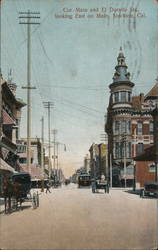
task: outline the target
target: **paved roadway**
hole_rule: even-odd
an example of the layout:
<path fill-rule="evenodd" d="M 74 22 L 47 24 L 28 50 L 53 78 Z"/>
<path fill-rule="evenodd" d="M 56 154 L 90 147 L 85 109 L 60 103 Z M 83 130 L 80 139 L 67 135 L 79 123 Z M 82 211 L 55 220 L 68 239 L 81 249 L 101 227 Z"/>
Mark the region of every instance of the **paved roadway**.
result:
<path fill-rule="evenodd" d="M 42 193 L 40 196 L 40 207 L 35 210 L 23 203 L 24 208 L 22 211 L 18 211 L 8 215 L 3 214 L 3 208 L 1 205 L 0 234 L 0 245 L 1 249 L 28 249 L 53 249 L 74 249 L 120 249 L 156 249 L 158 234 L 158 200 L 154 199 L 142 199 L 135 195 L 119 190 L 114 189 L 108 194 L 101 193 L 96 194 L 92 194 L 90 189 L 78 189 L 76 185 L 70 184 L 69 186 L 58 189 L 53 189 L 51 194 Z"/>

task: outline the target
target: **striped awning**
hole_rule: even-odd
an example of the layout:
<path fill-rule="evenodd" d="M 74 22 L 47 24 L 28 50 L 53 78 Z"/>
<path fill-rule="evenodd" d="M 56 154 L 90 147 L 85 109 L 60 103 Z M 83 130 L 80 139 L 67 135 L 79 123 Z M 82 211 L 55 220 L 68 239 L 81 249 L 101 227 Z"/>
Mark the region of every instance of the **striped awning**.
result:
<path fill-rule="evenodd" d="M 0 159 L 0 170 L 8 171 L 14 173 L 15 172 L 14 168 L 13 168 L 9 165 L 1 158 Z"/>

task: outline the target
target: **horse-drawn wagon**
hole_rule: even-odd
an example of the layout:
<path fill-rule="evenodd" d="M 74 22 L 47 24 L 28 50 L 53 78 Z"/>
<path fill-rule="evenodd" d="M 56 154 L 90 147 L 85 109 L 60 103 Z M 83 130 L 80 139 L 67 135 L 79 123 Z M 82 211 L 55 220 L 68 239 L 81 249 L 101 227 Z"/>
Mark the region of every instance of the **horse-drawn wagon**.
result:
<path fill-rule="evenodd" d="M 3 185 L 3 190 L 1 195 L 4 199 L 5 203 L 5 214 L 8 210 L 9 213 L 13 208 L 18 208 L 18 204 L 20 204 L 20 208 L 22 209 L 22 206 L 21 206 L 23 202 L 31 202 L 33 208 L 37 208 L 39 205 L 39 196 L 38 192 L 31 190 L 31 177 L 29 173 L 23 172 L 19 172 L 21 173 L 16 173 L 12 174 L 9 178 L 4 178 Z"/>
<path fill-rule="evenodd" d="M 98 192 L 98 190 L 102 189 L 106 192 L 104 193 L 109 193 L 109 188 L 108 181 L 107 180 L 103 180 L 97 179 L 98 180 L 93 179 L 92 182 L 92 191 L 93 193 Z"/>

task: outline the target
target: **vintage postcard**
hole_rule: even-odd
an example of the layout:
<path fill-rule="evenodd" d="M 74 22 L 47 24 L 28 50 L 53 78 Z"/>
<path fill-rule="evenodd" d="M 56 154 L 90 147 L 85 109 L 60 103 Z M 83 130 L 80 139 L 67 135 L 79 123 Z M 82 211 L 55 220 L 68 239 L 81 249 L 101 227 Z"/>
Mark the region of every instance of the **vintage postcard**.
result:
<path fill-rule="evenodd" d="M 0 0 L 0 250 L 95 250 L 158 249 L 158 0 Z"/>

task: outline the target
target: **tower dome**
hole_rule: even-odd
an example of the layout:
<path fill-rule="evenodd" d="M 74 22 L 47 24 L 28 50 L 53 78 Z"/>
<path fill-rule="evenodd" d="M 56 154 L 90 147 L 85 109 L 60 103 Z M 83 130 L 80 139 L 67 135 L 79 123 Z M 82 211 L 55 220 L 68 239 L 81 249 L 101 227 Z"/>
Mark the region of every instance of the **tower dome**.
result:
<path fill-rule="evenodd" d="M 118 56 L 117 59 L 117 64 L 115 68 L 116 71 L 115 72 L 113 78 L 113 83 L 125 82 L 129 82 L 130 80 L 130 74 L 131 73 L 127 72 L 127 68 L 128 68 L 125 62 L 125 58 L 123 53 L 122 51 L 122 47 L 120 47 L 120 51 Z"/>

